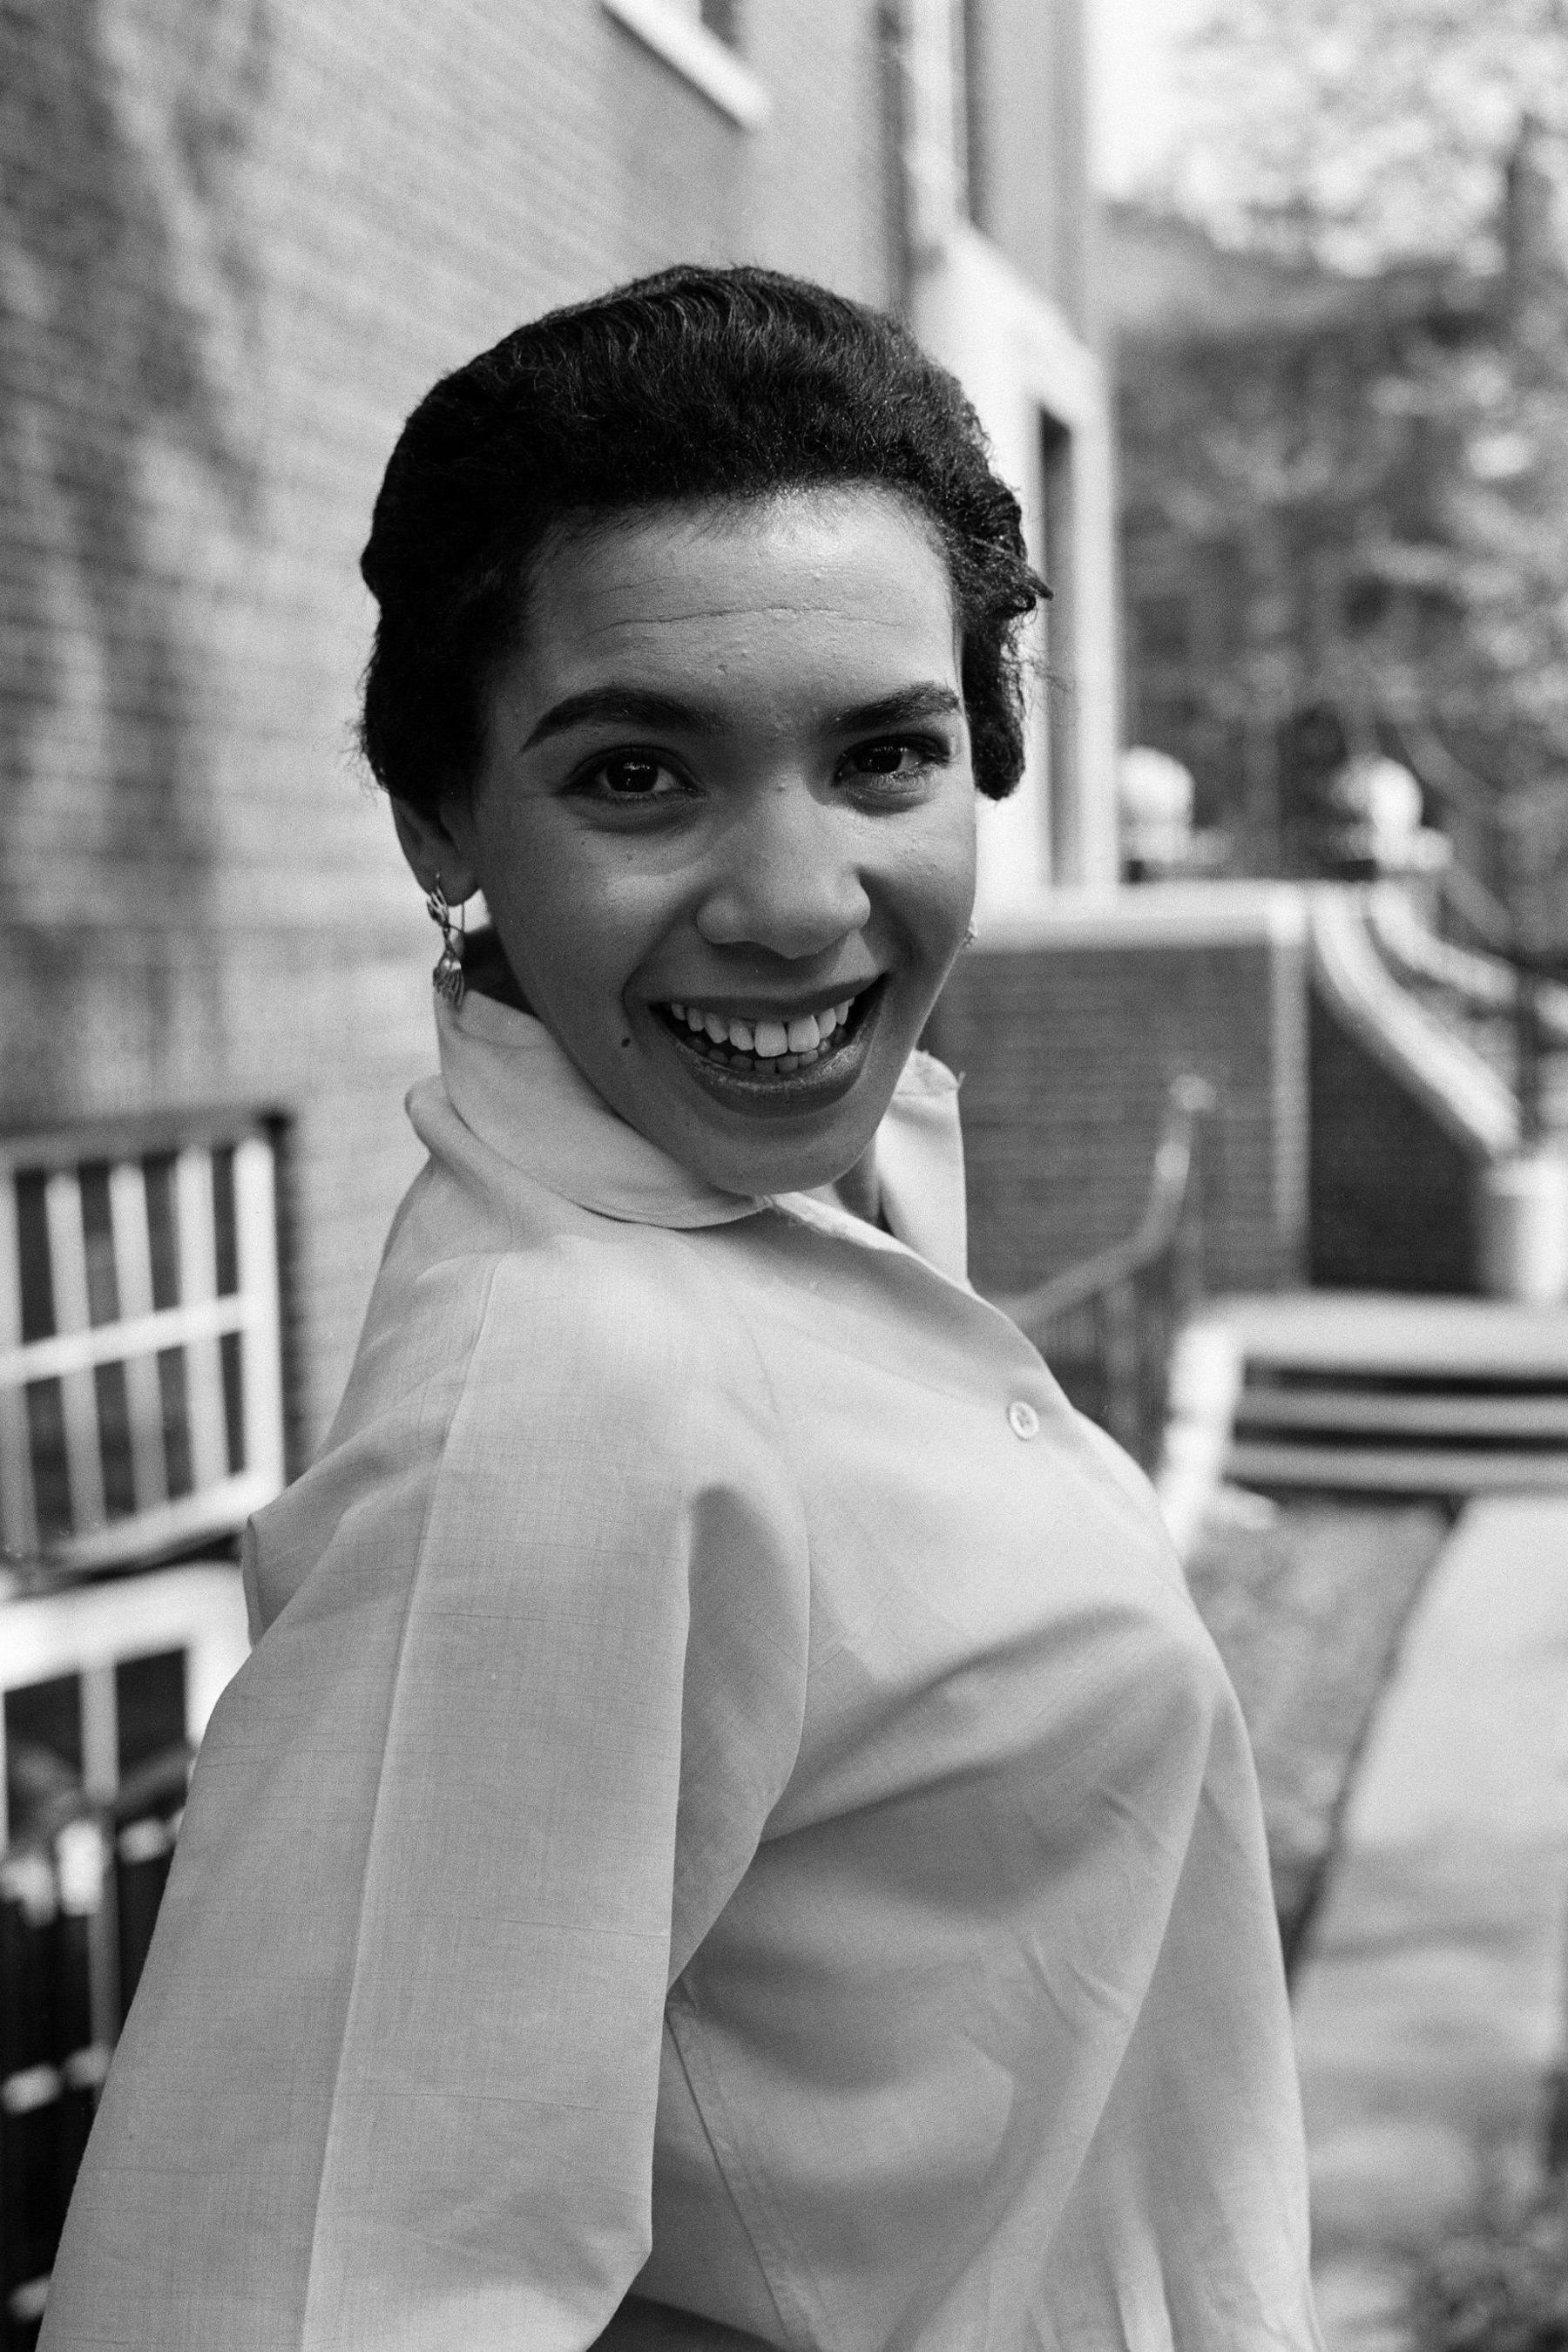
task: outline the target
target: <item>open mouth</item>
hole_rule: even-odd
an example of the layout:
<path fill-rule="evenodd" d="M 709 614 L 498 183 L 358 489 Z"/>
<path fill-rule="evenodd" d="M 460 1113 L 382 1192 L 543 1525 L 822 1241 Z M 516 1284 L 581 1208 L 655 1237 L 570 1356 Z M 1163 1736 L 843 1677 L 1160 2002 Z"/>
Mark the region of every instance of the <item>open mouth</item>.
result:
<path fill-rule="evenodd" d="M 781 1108 L 799 1094 L 825 1100 L 852 1084 L 865 1058 L 865 1046 L 881 995 L 881 975 L 815 1012 L 748 1021 L 707 1004 L 685 1004 L 678 999 L 650 1008 L 689 1058 L 691 1073 L 707 1090 L 734 1101 L 742 1095 L 759 1111 L 773 1097 Z"/>
<path fill-rule="evenodd" d="M 855 1044 L 876 991 L 875 982 L 816 1012 L 754 1022 L 677 1001 L 656 1005 L 655 1011 L 688 1052 L 710 1071 L 763 1079 L 784 1077 L 835 1061 Z"/>

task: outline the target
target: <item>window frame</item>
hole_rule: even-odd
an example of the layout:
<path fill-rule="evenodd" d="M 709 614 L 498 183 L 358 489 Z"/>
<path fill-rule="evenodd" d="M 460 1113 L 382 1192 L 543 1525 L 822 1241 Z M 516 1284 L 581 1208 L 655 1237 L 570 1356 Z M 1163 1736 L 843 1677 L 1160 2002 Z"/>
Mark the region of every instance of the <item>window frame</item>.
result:
<path fill-rule="evenodd" d="M 741 129 L 758 131 L 772 116 L 772 99 L 763 83 L 741 57 L 713 32 L 667 0 L 601 0 L 605 13 L 679 75 Z"/>

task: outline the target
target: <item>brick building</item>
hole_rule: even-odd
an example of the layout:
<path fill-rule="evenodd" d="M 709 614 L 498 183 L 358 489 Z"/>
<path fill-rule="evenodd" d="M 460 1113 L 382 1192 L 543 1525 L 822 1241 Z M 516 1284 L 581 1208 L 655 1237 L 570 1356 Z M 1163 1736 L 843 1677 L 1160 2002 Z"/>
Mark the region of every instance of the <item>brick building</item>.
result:
<path fill-rule="evenodd" d="M 1108 427 L 1091 314 L 1078 0 L 470 0 L 434 10 L 405 0 L 62 0 L 3 13 L 0 106 L 7 180 L 0 356 L 0 684 L 7 802 L 0 848 L 0 1101 L 12 1131 L 153 1108 L 180 1117 L 216 1103 L 275 1112 L 283 1124 L 293 1457 L 315 1443 L 335 1402 L 387 1219 L 417 1160 L 400 1097 L 434 1058 L 427 998 L 432 935 L 350 739 L 371 614 L 355 567 L 379 474 L 405 413 L 432 380 L 529 314 L 679 257 L 757 258 L 907 310 L 929 344 L 963 373 L 1026 500 L 1037 554 L 1059 583 L 1047 658 L 1063 685 L 1042 704 L 1026 790 L 985 820 L 984 899 L 1027 905 L 1055 878 L 1110 876 L 1114 719 Z"/>

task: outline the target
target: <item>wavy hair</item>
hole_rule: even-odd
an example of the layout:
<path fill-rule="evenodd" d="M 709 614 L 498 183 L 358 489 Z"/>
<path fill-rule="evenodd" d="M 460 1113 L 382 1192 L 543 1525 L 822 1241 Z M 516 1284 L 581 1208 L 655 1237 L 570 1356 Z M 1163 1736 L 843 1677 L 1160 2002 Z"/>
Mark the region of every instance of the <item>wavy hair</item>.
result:
<path fill-rule="evenodd" d="M 757 268 L 675 268 L 526 324 L 436 384 L 407 419 L 386 470 L 360 568 L 380 612 L 363 689 L 362 745 L 374 777 L 398 801 L 426 811 L 473 779 L 483 750 L 482 696 L 492 665 L 517 642 L 532 565 L 548 533 L 599 515 L 666 504 L 757 499 L 799 488 L 871 483 L 893 490 L 929 521 L 946 556 L 961 637 L 963 681 L 977 789 L 999 800 L 1016 785 L 1025 760 L 1019 625 L 1047 590 L 1029 565 L 1016 499 L 993 470 L 984 432 L 962 389 L 894 320 L 815 284 Z"/>

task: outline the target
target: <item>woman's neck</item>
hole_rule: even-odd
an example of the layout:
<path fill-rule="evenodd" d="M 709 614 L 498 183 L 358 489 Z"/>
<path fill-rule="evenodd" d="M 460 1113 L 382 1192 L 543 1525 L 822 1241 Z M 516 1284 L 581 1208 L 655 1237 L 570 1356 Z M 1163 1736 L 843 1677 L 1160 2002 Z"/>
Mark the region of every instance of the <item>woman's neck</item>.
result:
<path fill-rule="evenodd" d="M 877 1171 L 874 1141 L 856 1163 L 833 1183 L 822 1189 L 824 1195 L 871 1224 L 886 1228 L 881 1211 L 880 1188 Z"/>

